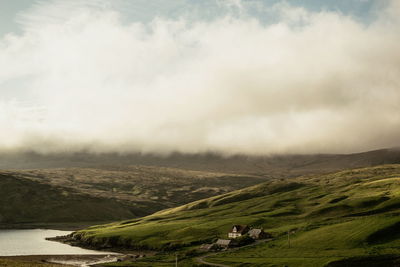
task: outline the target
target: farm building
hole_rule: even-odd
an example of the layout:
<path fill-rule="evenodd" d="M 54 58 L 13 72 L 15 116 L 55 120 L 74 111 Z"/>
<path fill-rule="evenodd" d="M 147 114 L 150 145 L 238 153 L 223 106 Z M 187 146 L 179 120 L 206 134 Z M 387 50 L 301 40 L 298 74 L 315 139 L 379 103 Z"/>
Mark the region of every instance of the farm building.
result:
<path fill-rule="evenodd" d="M 217 245 L 215 244 L 204 244 L 200 246 L 200 249 L 204 251 L 211 251 L 216 249 Z"/>
<path fill-rule="evenodd" d="M 232 247 L 236 245 L 236 242 L 234 240 L 226 239 L 218 239 L 216 243 L 214 244 L 217 246 L 223 248 L 228 248 Z"/>
<path fill-rule="evenodd" d="M 229 233 L 228 232 L 228 237 L 231 238 L 236 238 L 241 236 L 245 234 L 249 231 L 249 227 L 246 225 L 234 225 Z"/>
<path fill-rule="evenodd" d="M 258 229 L 254 228 L 254 229 L 249 230 L 248 235 L 252 238 L 256 240 L 259 239 L 264 239 L 269 238 L 272 236 L 268 233 L 264 232 L 264 230 L 262 229 Z"/>

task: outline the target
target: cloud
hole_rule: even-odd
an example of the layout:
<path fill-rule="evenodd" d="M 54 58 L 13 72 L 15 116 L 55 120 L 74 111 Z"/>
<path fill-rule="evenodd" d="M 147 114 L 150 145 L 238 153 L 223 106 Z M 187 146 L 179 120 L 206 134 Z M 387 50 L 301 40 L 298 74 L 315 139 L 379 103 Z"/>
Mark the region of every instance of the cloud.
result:
<path fill-rule="evenodd" d="M 263 24 L 258 19 L 247 14 L 240 1 L 226 1 L 227 5 L 241 8 L 241 16 L 225 14 L 212 20 L 187 21 L 187 14 L 175 19 L 156 17 L 149 22 L 124 22 L 121 11 L 105 1 L 97 0 L 84 5 L 76 1 L 60 1 L 42 2 L 19 17 L 25 32 L 20 35 L 6 35 L 0 42 L 0 98 L 5 84 L 16 82 L 29 97 L 29 103 L 19 101 L 22 95 L 0 101 L 0 124 L 4 126 L 0 134 L 0 149 L 32 150 L 45 153 L 86 149 L 93 152 L 154 152 L 165 153 L 176 151 L 191 153 L 210 151 L 247 154 L 351 152 L 398 145 L 400 140 L 400 55 L 398 51 L 400 36 L 399 6 L 395 0 L 380 11 L 377 20 L 367 26 L 336 12 L 313 12 L 286 4 L 275 5 L 269 9 L 280 17 L 279 22 L 272 24 Z"/>

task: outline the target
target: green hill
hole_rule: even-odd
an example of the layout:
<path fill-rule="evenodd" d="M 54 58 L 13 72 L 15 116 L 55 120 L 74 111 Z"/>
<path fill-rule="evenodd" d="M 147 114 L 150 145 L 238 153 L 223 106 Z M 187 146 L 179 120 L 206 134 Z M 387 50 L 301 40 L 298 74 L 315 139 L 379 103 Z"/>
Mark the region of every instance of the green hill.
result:
<path fill-rule="evenodd" d="M 163 209 L 174 207 L 200 199 L 217 195 L 262 182 L 266 178 L 250 175 L 242 175 L 184 170 L 169 168 L 142 166 L 126 166 L 124 167 L 111 167 L 99 169 L 87 168 L 78 168 L 0 171 L 0 227 L 13 228 L 57 223 L 68 225 L 72 223 L 83 223 L 90 226 L 87 222 L 107 222 L 148 215 Z"/>
<path fill-rule="evenodd" d="M 305 176 L 292 179 L 273 180 L 261 184 L 159 212 L 143 218 L 93 227 L 74 233 L 73 238 L 82 244 L 98 247 L 110 247 L 148 248 L 157 250 L 182 249 L 209 241 L 217 237 L 226 237 L 227 232 L 233 224 L 247 224 L 251 226 L 263 227 L 275 237 L 274 241 L 218 254 L 208 259 L 233 266 L 323 266 L 331 262 L 348 258 L 400 254 L 400 165 L 385 165 L 376 167 L 348 170 L 326 175 Z M 287 231 L 291 231 L 291 247 L 288 246 Z"/>
<path fill-rule="evenodd" d="M 87 225 L 90 222 L 98 222 L 105 221 L 120 220 L 129 216 L 134 216 L 134 212 L 126 205 L 116 200 L 111 200 L 80 193 L 71 189 L 58 187 L 39 183 L 25 179 L 3 174 L 0 174 L 0 226 L 5 228 L 27 225 L 41 225 L 59 223 L 67 224 L 73 222 L 79 222 Z"/>

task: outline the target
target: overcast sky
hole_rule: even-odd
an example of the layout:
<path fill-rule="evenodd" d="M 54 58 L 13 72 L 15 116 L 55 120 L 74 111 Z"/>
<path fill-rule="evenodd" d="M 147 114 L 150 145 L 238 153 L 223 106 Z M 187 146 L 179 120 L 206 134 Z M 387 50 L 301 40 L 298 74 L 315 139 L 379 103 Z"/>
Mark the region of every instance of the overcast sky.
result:
<path fill-rule="evenodd" d="M 328 1 L 306 0 L 206 0 L 202 1 L 186 0 L 54 0 L 50 1 L 0 0 L 0 146 L 0 150 L 18 150 L 44 152 L 79 151 L 83 149 L 95 152 L 155 152 L 166 153 L 174 151 L 193 153 L 211 151 L 231 154 L 238 153 L 259 154 L 282 153 L 347 153 L 400 145 L 400 1 L 344 0 Z"/>

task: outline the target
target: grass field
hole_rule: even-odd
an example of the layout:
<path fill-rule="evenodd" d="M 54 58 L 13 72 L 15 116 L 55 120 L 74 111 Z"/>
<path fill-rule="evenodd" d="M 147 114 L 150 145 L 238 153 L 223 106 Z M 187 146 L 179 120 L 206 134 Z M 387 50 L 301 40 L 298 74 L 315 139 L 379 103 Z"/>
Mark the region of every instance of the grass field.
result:
<path fill-rule="evenodd" d="M 225 237 L 232 224 L 247 224 L 254 227 L 262 227 L 276 237 L 274 241 L 218 254 L 208 260 L 235 266 L 323 266 L 331 262 L 347 258 L 400 254 L 400 165 L 385 165 L 369 168 L 348 170 L 326 175 L 305 176 L 292 179 L 275 180 L 222 195 L 198 201 L 182 206 L 158 212 L 144 218 L 92 227 L 75 233 L 75 237 L 83 242 L 100 247 L 105 246 L 143 248 L 161 250 L 182 250 L 219 237 Z M 291 245 L 289 249 L 287 237 L 288 230 L 291 236 Z M 190 259 L 186 259 L 189 265 Z"/>

